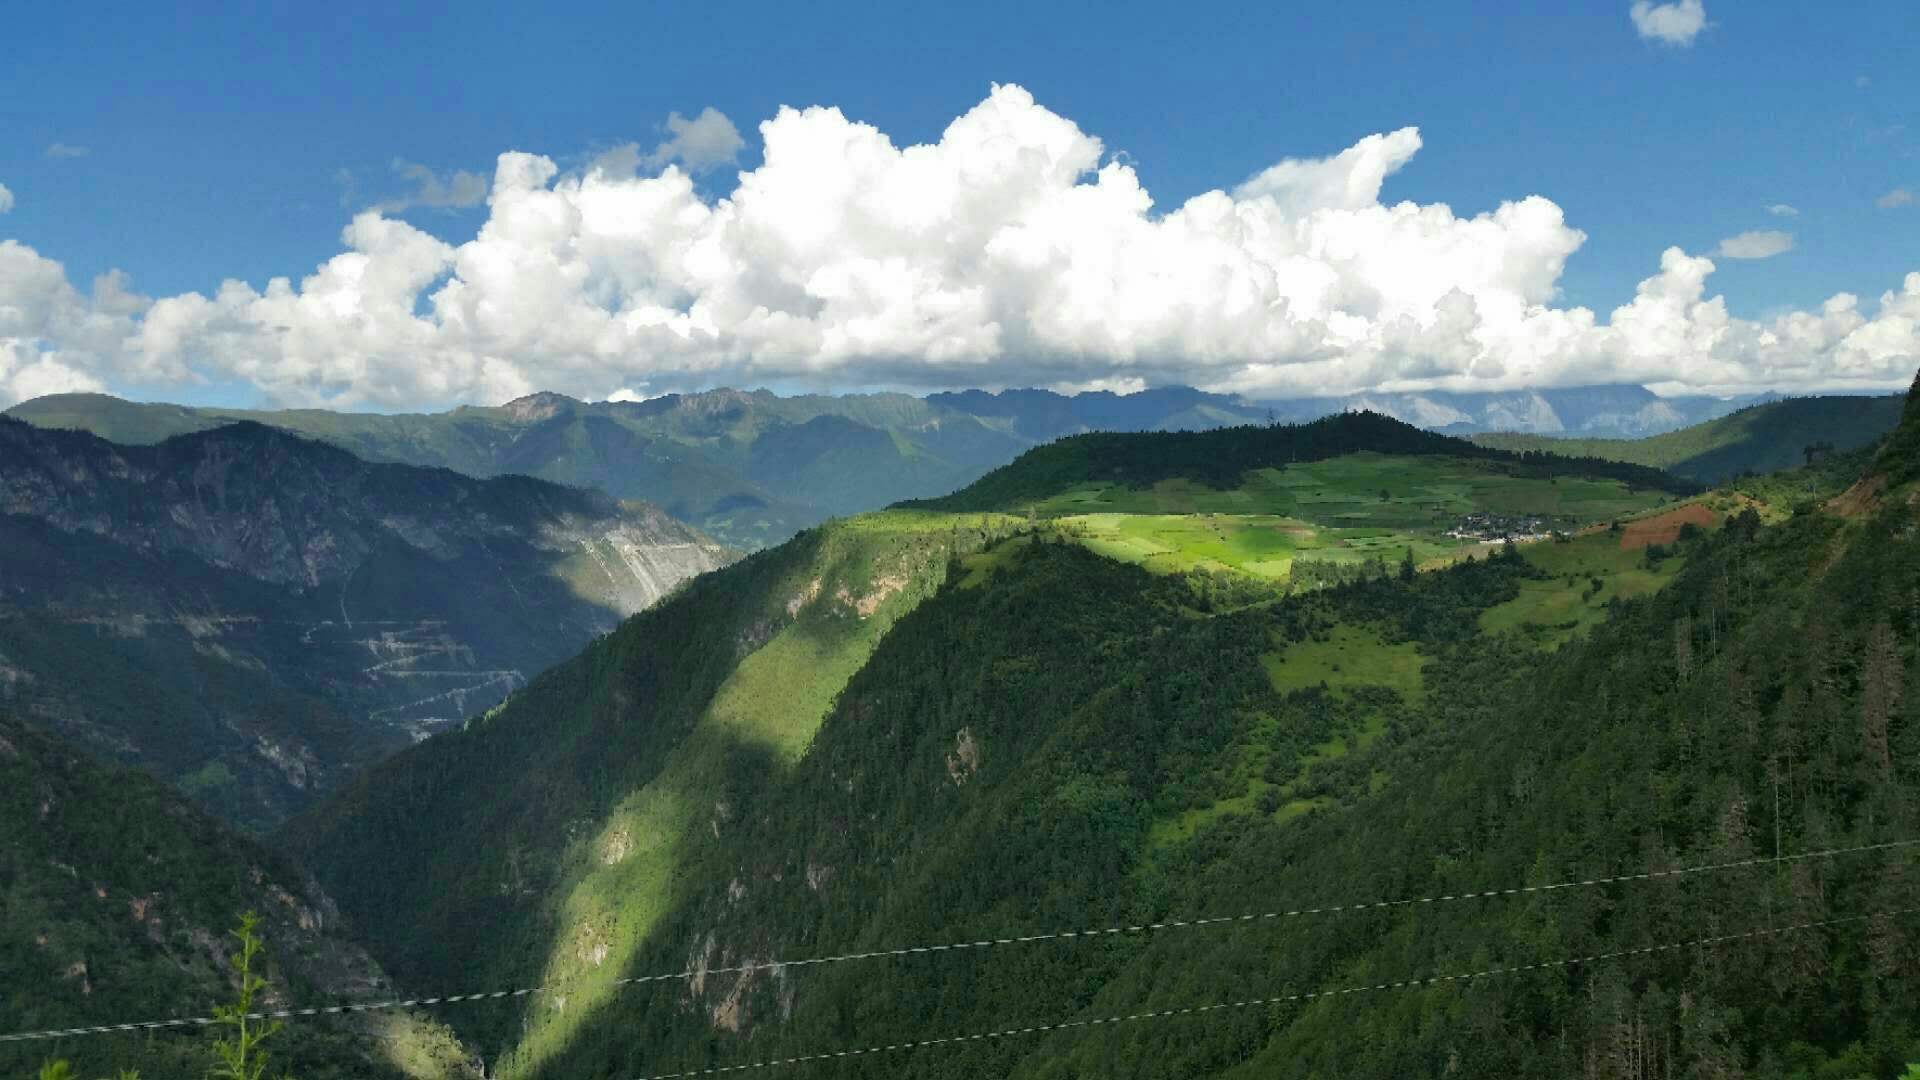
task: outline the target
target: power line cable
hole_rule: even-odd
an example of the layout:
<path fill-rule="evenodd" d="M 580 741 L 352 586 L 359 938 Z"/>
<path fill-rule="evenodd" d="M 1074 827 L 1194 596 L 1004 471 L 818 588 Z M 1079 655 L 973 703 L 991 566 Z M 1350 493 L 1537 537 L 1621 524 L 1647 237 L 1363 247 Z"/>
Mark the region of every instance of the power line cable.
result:
<path fill-rule="evenodd" d="M 1478 979 L 1535 971 L 1569 968 L 1623 958 L 1721 944 L 1916 912 L 1919 908 L 1905 908 L 1865 915 L 1809 922 L 1784 927 L 1764 929 L 1552 961 L 1318 991 L 1312 991 L 1079 1020 L 1071 1020 L 962 1035 L 915 1040 L 736 1064 L 645 1075 L 635 1080 L 679 1080 L 911 1050 L 993 1040 L 1060 1031 L 1180 1017 L 1227 1010 L 1283 1004 L 1387 990 L 1456 984 Z"/>
<path fill-rule="evenodd" d="M 1546 893 L 1581 888 L 1658 880 L 1712 872 L 1838 857 L 1846 855 L 1920 847 L 1918 838 L 1784 855 L 1500 889 L 1278 910 L 1238 915 L 1184 919 L 1076 930 L 1066 930 L 744 964 L 620 978 L 610 984 L 616 987 L 687 979 L 699 975 L 735 974 L 879 959 L 952 953 L 1012 945 L 1149 933 L 1165 930 L 1239 925 L 1318 915 L 1346 913 Z M 541 986 L 527 988 L 264 1011 L 248 1014 L 250 1020 L 292 1019 L 520 998 L 554 991 L 557 987 Z M 30 1031 L 0 1035 L 0 1043 L 212 1025 L 214 1018 L 205 1016 Z"/>

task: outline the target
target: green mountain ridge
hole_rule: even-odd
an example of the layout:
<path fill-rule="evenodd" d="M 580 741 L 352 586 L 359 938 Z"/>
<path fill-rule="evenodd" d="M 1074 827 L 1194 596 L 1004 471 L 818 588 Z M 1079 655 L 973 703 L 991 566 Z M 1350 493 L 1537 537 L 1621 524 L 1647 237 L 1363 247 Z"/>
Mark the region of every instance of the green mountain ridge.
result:
<path fill-rule="evenodd" d="M 818 528 L 716 574 L 704 576 L 458 731 L 439 736 L 353 785 L 333 810 L 291 825 L 289 837 L 319 865 L 338 867 L 360 910 L 409 910 L 408 926 L 365 924 L 413 973 L 443 985 L 540 979 L 550 967 L 585 979 L 565 995 L 571 1011 L 557 1013 L 559 1025 L 613 988 L 604 980 L 678 894 L 669 859 L 684 839 L 721 826 L 751 798 L 741 778 L 805 753 L 813 728 L 898 617 L 936 588 L 953 556 L 980 547 L 1003 520 L 976 517 L 964 527 L 951 519 L 895 511 Z M 469 788 L 498 794 L 458 806 L 439 802 L 441 782 L 455 778 Z M 343 871 L 396 856 L 392 872 L 363 878 Z M 448 829 L 489 837 L 486 845 L 444 846 Z M 555 1036 L 534 1032 L 520 1054 L 549 1053 Z M 479 1044 L 491 1062 L 504 1050 L 502 1027 Z M 473 1011 L 475 1023 L 503 1023 L 504 1007 L 484 1006 Z M 472 941 L 492 940 L 484 950 L 444 950 L 437 942 Z M 428 805 L 447 807 L 457 818 L 421 812 Z M 516 747 L 509 757 L 492 753 L 501 744 Z"/>
<path fill-rule="evenodd" d="M 1147 439 L 1135 434 L 1095 433 L 1066 438 L 1029 451 L 966 488 L 945 497 L 908 502 L 900 505 L 946 511 L 1008 510 L 1047 500 L 1079 486 L 1094 484 L 1140 489 L 1167 480 L 1189 480 L 1217 489 L 1234 488 L 1251 469 L 1322 460 L 1363 451 L 1412 456 L 1442 456 L 1495 463 L 1522 475 L 1545 477 L 1556 474 L 1613 478 L 1634 486 L 1683 495 L 1702 490 L 1698 485 L 1651 468 L 1604 459 L 1537 453 L 1513 453 L 1430 432 L 1376 413 L 1354 411 L 1299 424 L 1231 427 L 1202 432 L 1164 433 Z"/>

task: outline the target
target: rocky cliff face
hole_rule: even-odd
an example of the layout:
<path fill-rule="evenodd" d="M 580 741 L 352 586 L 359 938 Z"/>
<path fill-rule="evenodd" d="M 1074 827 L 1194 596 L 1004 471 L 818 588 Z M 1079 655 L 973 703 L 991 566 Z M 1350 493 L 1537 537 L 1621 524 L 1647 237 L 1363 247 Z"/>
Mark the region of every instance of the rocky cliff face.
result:
<path fill-rule="evenodd" d="M 632 595 L 649 598 L 619 613 L 630 614 L 677 581 L 676 570 L 707 570 L 725 561 L 724 549 L 648 505 L 617 502 L 602 493 L 515 477 L 480 480 L 443 470 L 368 463 L 338 448 L 249 422 L 171 439 L 151 447 L 122 447 L 82 433 L 38 430 L 10 420 L 0 424 L 0 512 L 35 517 L 65 531 L 85 531 L 144 552 L 180 552 L 263 581 L 311 589 L 352 575 L 391 540 L 445 562 L 489 543 L 520 543 L 562 553 L 588 540 L 615 543 L 624 550 L 669 549 L 692 556 L 660 563 L 624 560 L 618 573 L 634 578 Z"/>
<path fill-rule="evenodd" d="M 491 704 L 688 578 L 729 561 L 729 551 L 649 505 L 517 476 L 476 479 L 445 470 L 365 462 L 342 450 L 257 424 L 240 424 L 136 448 L 0 419 L 0 670 L 0 699 L 101 751 L 150 766 L 237 820 L 267 824 L 331 787 L 357 767 Z"/>

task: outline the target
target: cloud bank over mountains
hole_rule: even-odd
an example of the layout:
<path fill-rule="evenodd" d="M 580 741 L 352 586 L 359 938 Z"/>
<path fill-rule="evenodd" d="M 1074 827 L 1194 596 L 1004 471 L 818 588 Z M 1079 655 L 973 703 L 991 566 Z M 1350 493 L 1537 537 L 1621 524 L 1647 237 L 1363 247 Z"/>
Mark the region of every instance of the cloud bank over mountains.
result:
<path fill-rule="evenodd" d="M 1007 84 L 951 124 L 937 143 L 904 147 L 833 108 L 785 109 L 759 127 L 765 159 L 722 196 L 703 195 L 688 172 L 729 160 L 740 149 L 732 124 L 715 111 L 675 125 L 661 149 L 603 154 L 575 173 L 538 154 L 502 153 L 486 193 L 487 218 L 472 239 L 452 245 L 376 208 L 356 215 L 341 236 L 345 249 L 305 277 L 152 299 L 114 273 L 78 291 L 58 263 L 15 241 L 0 241 L 0 403 L 63 389 L 110 387 L 153 396 L 202 380 L 247 382 L 276 403 L 391 408 L 501 401 L 540 388 L 596 399 L 716 385 L 1129 387 L 1175 382 L 1263 397 L 1429 388 L 1486 389 L 1624 381 L 1712 392 L 1903 387 L 1920 364 L 1920 271 L 1872 302 L 1841 293 L 1814 310 L 1759 322 L 1733 318 L 1706 286 L 1714 262 L 1670 247 L 1631 299 L 1608 314 L 1555 305 L 1562 268 L 1586 238 L 1549 199 L 1529 194 L 1467 218 L 1443 204 L 1383 203 L 1382 187 L 1422 146 L 1415 128 L 1371 135 L 1328 159 L 1286 159 L 1237 186 L 1158 210 L 1131 168 L 1078 126 Z"/>

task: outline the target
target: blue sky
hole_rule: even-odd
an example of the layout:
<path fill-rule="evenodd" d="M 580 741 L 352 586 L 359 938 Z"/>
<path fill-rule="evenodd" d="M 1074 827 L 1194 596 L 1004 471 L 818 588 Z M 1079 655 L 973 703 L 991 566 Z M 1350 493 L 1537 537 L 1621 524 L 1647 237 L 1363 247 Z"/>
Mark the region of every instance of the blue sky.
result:
<path fill-rule="evenodd" d="M 14 201 L 0 233 L 63 265 L 75 289 L 115 267 L 143 294 L 211 293 L 228 277 L 263 289 L 271 276 L 302 277 L 342 249 L 341 232 L 355 211 L 409 190 L 394 161 L 490 176 L 501 151 L 527 150 L 574 169 L 621 142 L 658 143 L 667 115 L 717 108 L 746 136 L 739 168 L 760 164 L 758 125 L 782 106 L 832 105 L 902 145 L 932 141 L 998 83 L 1015 83 L 1129 163 L 1161 212 L 1209 189 L 1230 188 L 1282 158 L 1333 156 L 1367 135 L 1417 125 L 1423 148 L 1386 183 L 1381 200 L 1447 204 L 1462 217 L 1535 193 L 1553 201 L 1586 240 L 1566 261 L 1555 303 L 1606 311 L 1629 300 L 1669 245 L 1708 255 L 1723 238 L 1756 229 L 1791 232 L 1793 250 L 1767 259 L 1717 259 L 1710 287 L 1737 317 L 1761 318 L 1850 291 L 1870 302 L 1920 266 L 1920 206 L 1876 206 L 1899 188 L 1920 192 L 1920 64 L 1912 63 L 1920 12 L 1910 0 L 1828 5 L 1707 2 L 1705 27 L 1685 46 L 1641 37 L 1624 2 L 1558 6 L 1356 2 L 1330 6 L 1083 4 L 568 5 L 564 15 L 454 7 L 399 16 L 304 10 L 277 17 L 200 18 L 133 4 L 115 13 L 39 4 L 9 15 L 9 62 L 0 68 L 0 178 Z M 488 214 L 478 207 L 398 211 L 409 224 L 455 245 L 472 238 Z M 732 191 L 733 168 L 697 177 L 709 200 Z"/>

